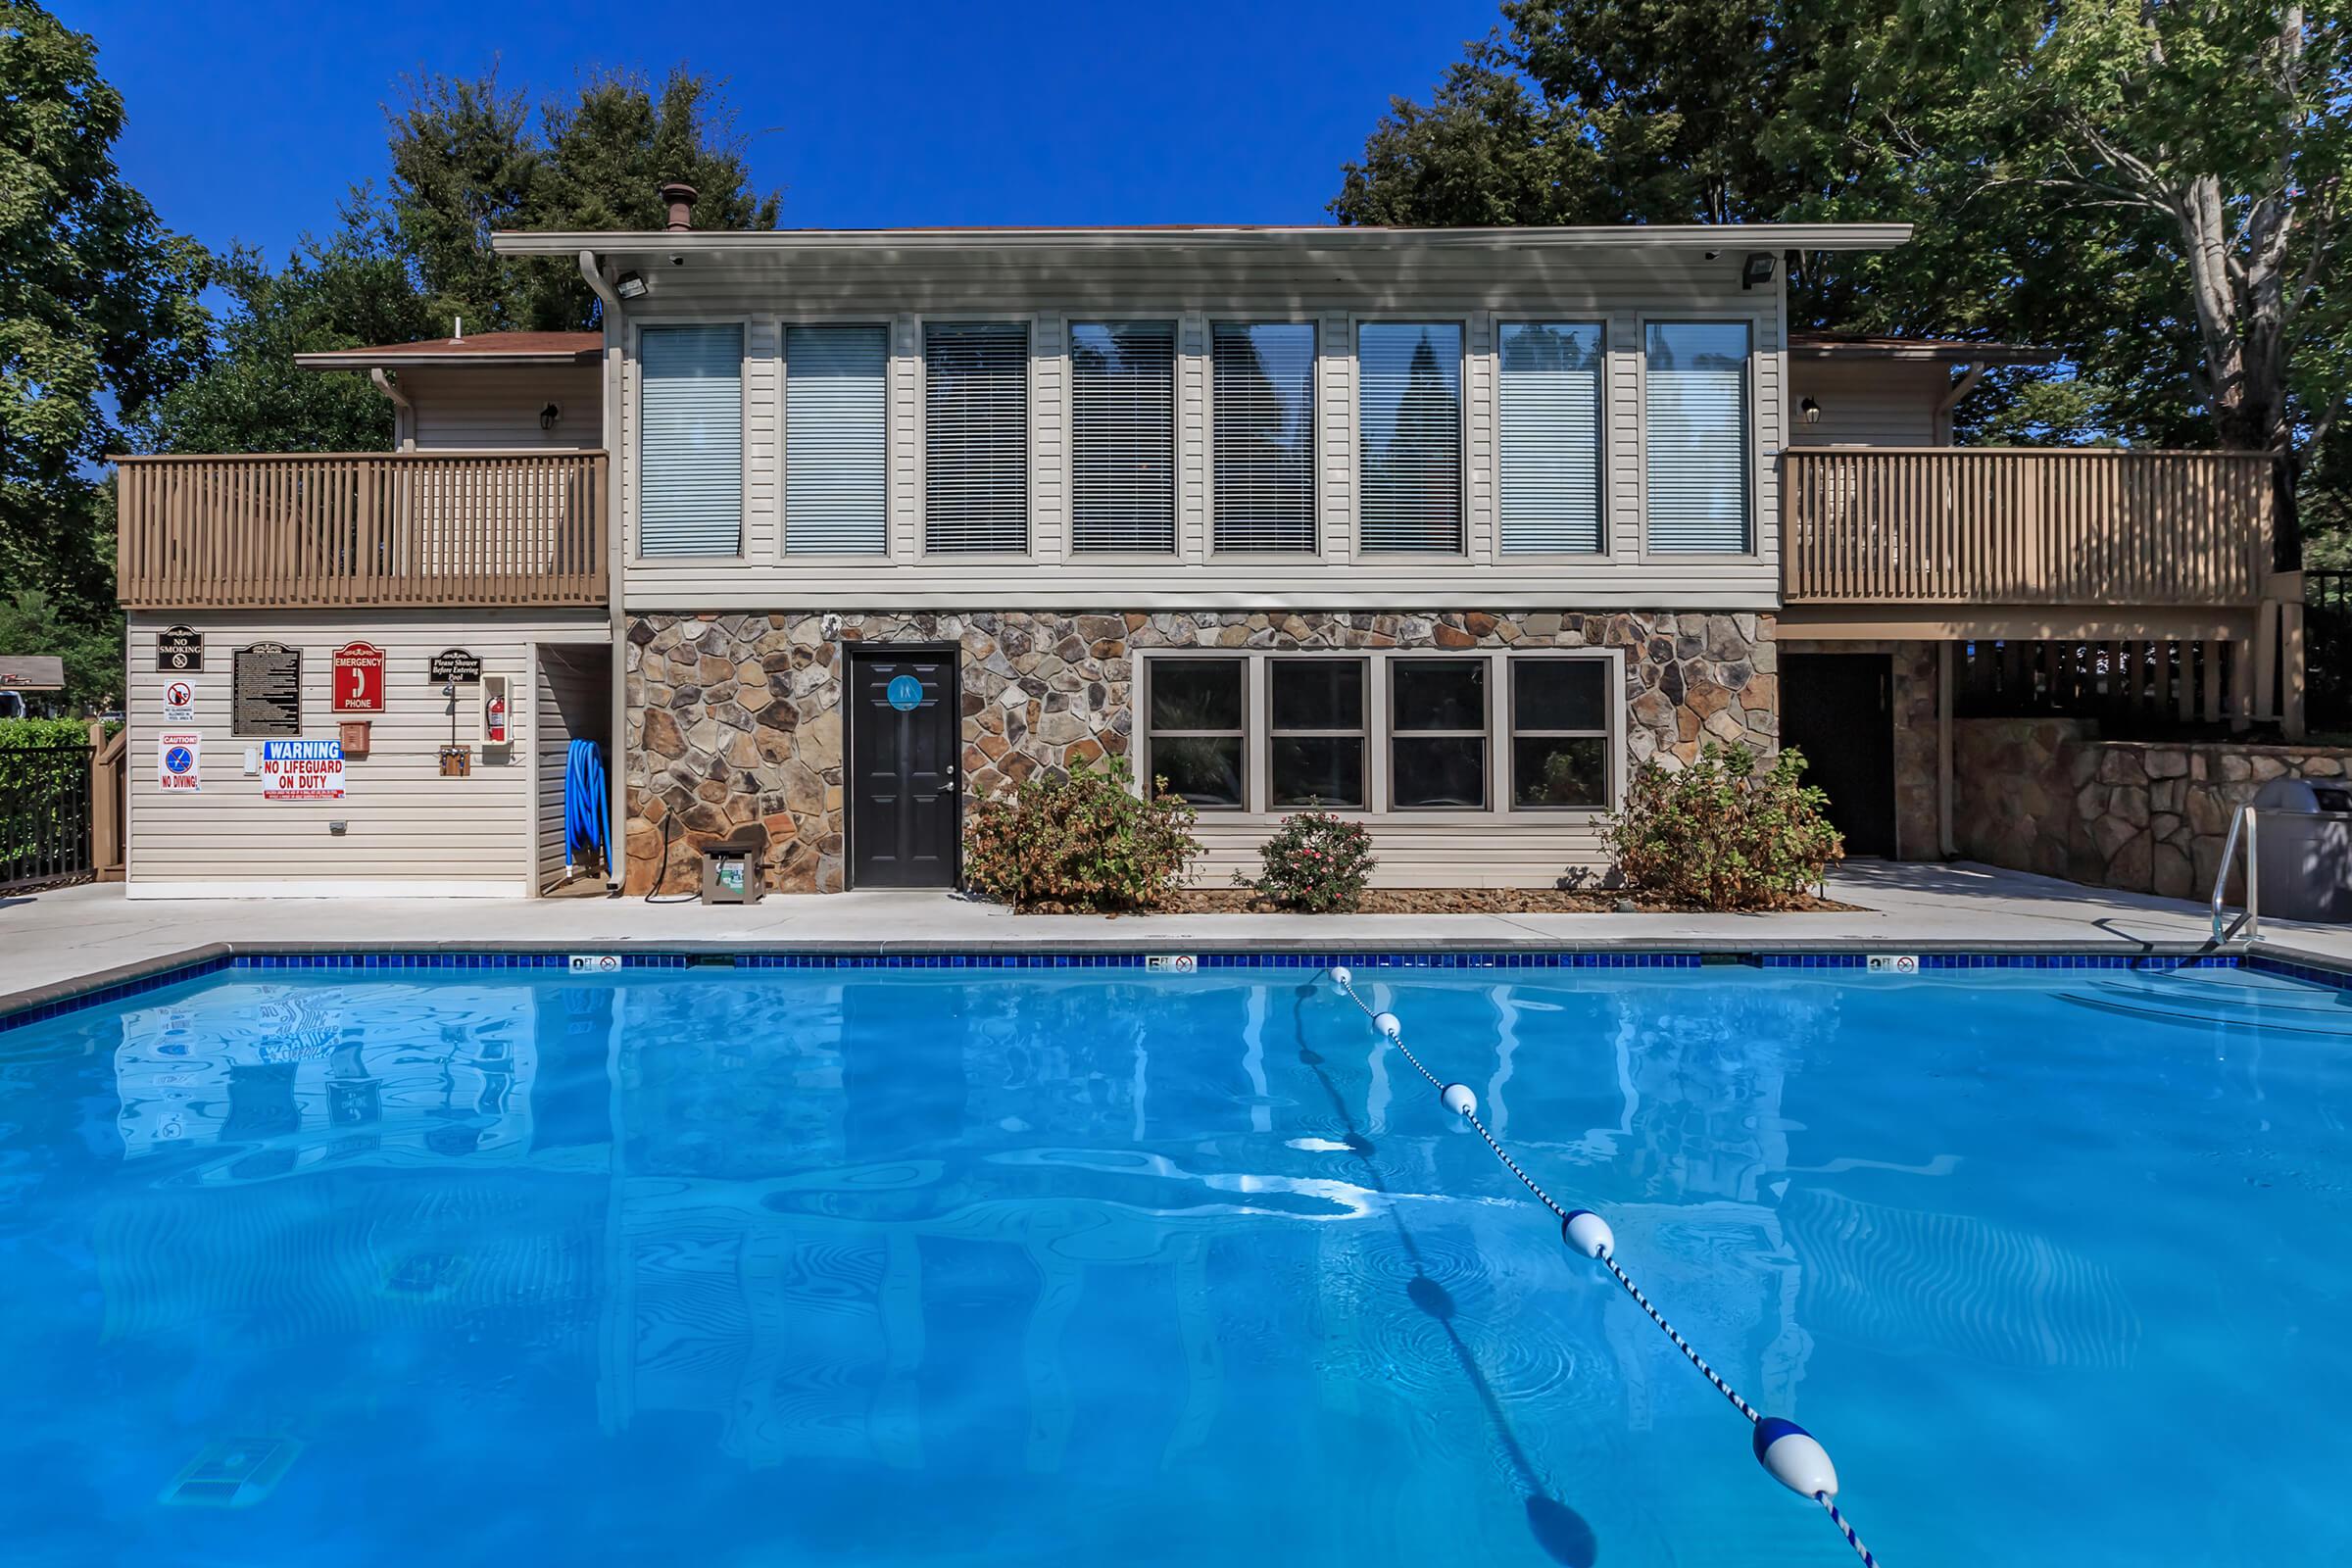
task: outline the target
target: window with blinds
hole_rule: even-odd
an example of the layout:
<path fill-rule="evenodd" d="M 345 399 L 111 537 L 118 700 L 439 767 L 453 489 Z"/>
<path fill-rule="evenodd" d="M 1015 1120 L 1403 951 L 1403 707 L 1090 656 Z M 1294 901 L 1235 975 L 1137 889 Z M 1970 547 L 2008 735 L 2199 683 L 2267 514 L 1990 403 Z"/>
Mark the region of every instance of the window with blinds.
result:
<path fill-rule="evenodd" d="M 1652 322 L 1645 325 L 1644 417 L 1646 536 L 1649 550 L 1660 553 L 1743 553 L 1750 549 L 1748 521 L 1751 462 L 1746 391 L 1749 328 L 1745 322 Z"/>
<path fill-rule="evenodd" d="M 1173 552 L 1176 547 L 1175 374 L 1176 331 L 1173 322 L 1079 323 L 1070 326 L 1072 423 L 1072 547 L 1075 552 Z"/>
<path fill-rule="evenodd" d="M 883 554 L 887 550 L 886 472 L 887 328 L 877 325 L 790 325 L 785 330 L 785 549 L 788 554 Z"/>
<path fill-rule="evenodd" d="M 1503 555 L 1595 553 L 1603 548 L 1601 514 L 1601 329 L 1598 323 L 1501 323 L 1498 332 L 1499 549 Z"/>
<path fill-rule="evenodd" d="M 1357 334 L 1359 506 L 1360 543 L 1364 553 L 1462 552 L 1461 327 L 1455 323 L 1360 323 Z"/>
<path fill-rule="evenodd" d="M 739 325 L 647 327 L 640 335 L 639 555 L 646 557 L 740 556 L 741 550 L 743 481 L 742 333 Z"/>
<path fill-rule="evenodd" d="M 932 554 L 1025 553 L 1028 547 L 1028 329 L 1026 323 L 928 324 L 925 329 L 925 549 Z"/>
<path fill-rule="evenodd" d="M 1216 552 L 1313 552 L 1317 549 L 1314 422 L 1315 327 L 1310 323 L 1220 323 L 1212 324 L 1211 364 L 1213 545 Z"/>

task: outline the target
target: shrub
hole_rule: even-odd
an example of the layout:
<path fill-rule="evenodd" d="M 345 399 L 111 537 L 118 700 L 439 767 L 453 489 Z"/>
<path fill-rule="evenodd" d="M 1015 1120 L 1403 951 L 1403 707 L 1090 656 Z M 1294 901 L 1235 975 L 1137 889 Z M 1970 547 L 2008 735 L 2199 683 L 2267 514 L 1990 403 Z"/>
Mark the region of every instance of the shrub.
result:
<path fill-rule="evenodd" d="M 88 721 L 78 719 L 0 718 L 0 749 L 23 749 L 78 746 L 87 744 Z"/>
<path fill-rule="evenodd" d="M 1280 906 L 1316 913 L 1353 911 L 1359 905 L 1376 860 L 1371 852 L 1371 836 L 1362 825 L 1311 809 L 1285 817 L 1274 836 L 1260 847 L 1261 874 L 1249 885 Z"/>
<path fill-rule="evenodd" d="M 1188 864 L 1202 853 L 1191 831 L 1197 815 L 1181 797 L 1166 793 L 1165 779 L 1155 779 L 1152 798 L 1145 801 L 1132 790 L 1132 773 L 1123 760 L 1114 759 L 1104 767 L 1080 767 L 1063 774 L 1035 775 L 973 808 L 964 827 L 964 880 L 970 891 L 1023 910 L 1050 912 L 1112 912 L 1157 907 L 1181 886 Z"/>
<path fill-rule="evenodd" d="M 1695 762 L 1672 771 L 1652 758 L 1637 767 L 1625 810 L 1604 819 L 1604 837 L 1632 887 L 1676 903 L 1712 910 L 1751 910 L 1784 907 L 1820 882 L 1828 865 L 1843 857 L 1842 839 L 1824 816 L 1827 794 L 1799 780 L 1805 762 L 1796 748 L 1784 748 L 1760 776 L 1746 747 L 1708 744 Z"/>

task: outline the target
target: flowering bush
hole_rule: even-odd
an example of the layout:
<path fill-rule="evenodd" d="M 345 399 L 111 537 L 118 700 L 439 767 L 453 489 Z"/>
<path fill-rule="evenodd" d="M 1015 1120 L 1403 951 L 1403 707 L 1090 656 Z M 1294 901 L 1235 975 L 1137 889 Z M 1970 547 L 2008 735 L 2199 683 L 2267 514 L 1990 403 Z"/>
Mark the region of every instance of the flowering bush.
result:
<path fill-rule="evenodd" d="M 1047 912 L 1113 912 L 1157 907 L 1181 886 L 1188 864 L 1202 852 L 1191 830 L 1197 815 L 1182 798 L 1165 792 L 1165 779 L 1155 779 L 1152 800 L 1135 794 L 1127 762 L 1115 758 L 1104 767 L 1081 767 L 1064 774 L 1034 775 L 975 806 L 964 826 L 963 872 L 969 890 L 1020 909 Z"/>
<path fill-rule="evenodd" d="M 1260 848 L 1261 874 L 1249 886 L 1283 907 L 1317 913 L 1351 911 L 1357 907 L 1376 862 L 1371 851 L 1371 837 L 1363 825 L 1311 809 L 1285 817 L 1274 836 Z"/>
<path fill-rule="evenodd" d="M 1750 910 L 1783 907 L 1819 883 L 1828 865 L 1843 857 L 1842 839 L 1824 814 L 1826 792 L 1799 782 L 1805 760 L 1795 748 L 1782 748 L 1767 771 L 1757 776 L 1753 755 L 1740 745 L 1725 748 L 1710 741 L 1696 761 L 1674 771 L 1649 759 L 1637 768 L 1624 811 L 1604 819 L 1603 835 L 1631 886 L 1683 905 L 1713 910 Z"/>

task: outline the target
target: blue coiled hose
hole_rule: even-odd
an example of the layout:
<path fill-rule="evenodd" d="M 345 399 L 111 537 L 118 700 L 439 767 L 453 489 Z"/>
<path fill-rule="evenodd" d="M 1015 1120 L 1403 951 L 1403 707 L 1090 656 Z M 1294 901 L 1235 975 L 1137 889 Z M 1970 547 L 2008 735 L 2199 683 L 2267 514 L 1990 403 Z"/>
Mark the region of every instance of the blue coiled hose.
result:
<path fill-rule="evenodd" d="M 608 868 L 612 865 L 607 830 L 608 791 L 603 747 L 593 740 L 574 738 L 569 745 L 565 782 L 565 859 L 582 864 L 587 857 L 577 851 L 593 848 Z"/>

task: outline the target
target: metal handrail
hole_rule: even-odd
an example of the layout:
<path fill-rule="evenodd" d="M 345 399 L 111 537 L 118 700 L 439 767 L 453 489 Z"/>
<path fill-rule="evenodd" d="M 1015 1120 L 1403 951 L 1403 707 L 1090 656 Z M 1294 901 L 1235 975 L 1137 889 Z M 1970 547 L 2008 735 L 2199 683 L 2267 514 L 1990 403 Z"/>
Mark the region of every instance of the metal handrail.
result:
<path fill-rule="evenodd" d="M 2258 811 L 2249 804 L 2233 816 L 2211 892 L 2213 941 L 2218 945 L 2227 942 L 2243 926 L 2248 941 L 2260 939 L 2258 855 Z M 2224 900 L 2227 881 L 2240 842 L 2241 830 L 2246 854 L 2244 913 L 2224 929 Z"/>

